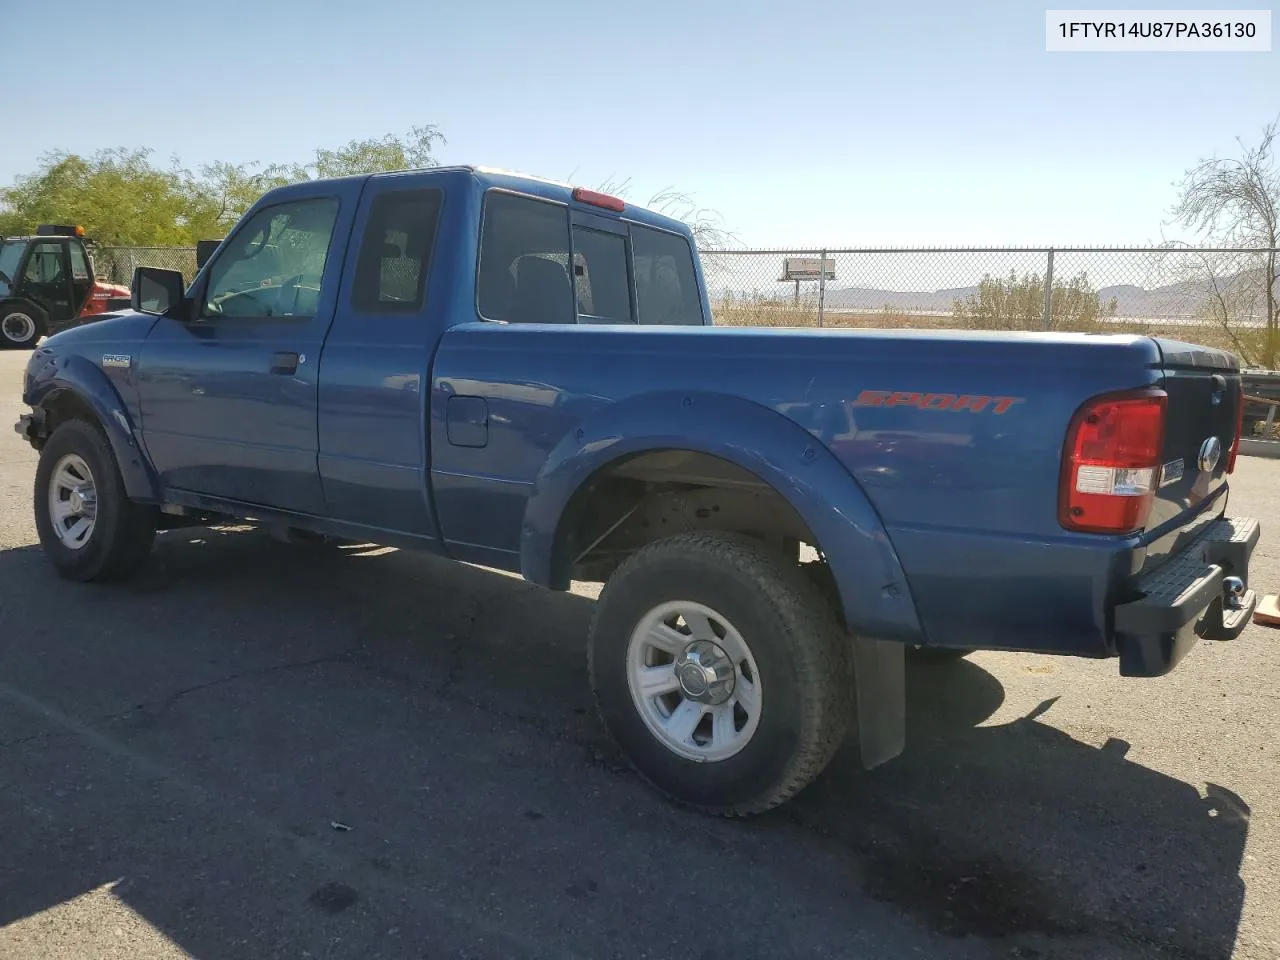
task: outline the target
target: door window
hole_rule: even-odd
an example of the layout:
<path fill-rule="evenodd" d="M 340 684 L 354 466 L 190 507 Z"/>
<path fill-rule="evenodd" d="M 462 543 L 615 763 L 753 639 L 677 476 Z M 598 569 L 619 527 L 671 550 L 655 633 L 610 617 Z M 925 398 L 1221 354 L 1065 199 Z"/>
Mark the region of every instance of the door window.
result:
<path fill-rule="evenodd" d="M 65 276 L 63 267 L 62 248 L 60 243 L 43 242 L 34 244 L 24 276 L 27 282 L 39 284 L 55 284 L 64 282 Z"/>
<path fill-rule="evenodd" d="M 259 318 L 276 317 L 308 318 L 315 315 L 338 209 L 337 200 L 322 198 L 275 205 L 261 209 L 237 233 L 209 266 L 209 280 L 200 314 L 207 317 Z"/>
<path fill-rule="evenodd" d="M 419 310 L 424 302 L 426 279 L 435 237 L 442 195 L 437 188 L 383 192 L 373 201 L 360 249 L 352 295 L 353 306 L 362 311 L 375 312 L 409 312 Z"/>

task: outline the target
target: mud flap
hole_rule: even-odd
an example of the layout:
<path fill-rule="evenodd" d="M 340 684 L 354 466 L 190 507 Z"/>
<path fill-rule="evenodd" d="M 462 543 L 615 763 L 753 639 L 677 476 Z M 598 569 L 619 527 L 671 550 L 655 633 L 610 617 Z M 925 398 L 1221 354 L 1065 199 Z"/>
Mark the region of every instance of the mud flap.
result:
<path fill-rule="evenodd" d="M 905 746 L 905 643 L 855 636 L 851 639 L 856 705 L 856 720 L 861 764 L 864 769 L 872 769 L 901 754 Z"/>

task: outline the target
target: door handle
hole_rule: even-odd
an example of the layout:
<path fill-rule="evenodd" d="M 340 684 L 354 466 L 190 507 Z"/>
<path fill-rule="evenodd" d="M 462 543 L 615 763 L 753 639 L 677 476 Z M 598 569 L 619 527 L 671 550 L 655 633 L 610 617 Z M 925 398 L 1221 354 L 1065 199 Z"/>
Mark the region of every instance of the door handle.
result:
<path fill-rule="evenodd" d="M 299 360 L 299 354 L 292 352 L 277 352 L 273 354 L 270 373 L 275 374 L 291 375 L 295 373 L 297 369 Z"/>

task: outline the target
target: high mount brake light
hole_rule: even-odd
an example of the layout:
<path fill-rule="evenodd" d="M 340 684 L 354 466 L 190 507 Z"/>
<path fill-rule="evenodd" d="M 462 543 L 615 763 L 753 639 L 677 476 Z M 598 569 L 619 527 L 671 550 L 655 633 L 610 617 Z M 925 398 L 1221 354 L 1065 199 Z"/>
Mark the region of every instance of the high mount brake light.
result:
<path fill-rule="evenodd" d="M 1068 530 L 1124 535 L 1143 529 L 1149 517 L 1159 481 L 1168 397 L 1162 389 L 1149 389 L 1095 397 L 1082 406 L 1072 419 L 1064 450 L 1059 497 L 1059 523 Z"/>
<path fill-rule="evenodd" d="M 573 190 L 572 197 L 576 201 L 607 209 L 616 212 L 623 212 L 625 208 L 625 203 L 622 199 L 584 188 L 578 187 Z"/>

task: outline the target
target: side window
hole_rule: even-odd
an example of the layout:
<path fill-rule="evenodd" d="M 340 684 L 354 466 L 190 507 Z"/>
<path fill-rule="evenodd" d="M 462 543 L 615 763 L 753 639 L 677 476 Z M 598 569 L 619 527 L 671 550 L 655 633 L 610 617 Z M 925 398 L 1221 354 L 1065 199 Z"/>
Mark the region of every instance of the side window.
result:
<path fill-rule="evenodd" d="M 424 301 L 425 284 L 435 237 L 442 196 L 438 189 L 417 189 L 382 193 L 374 199 L 361 243 L 352 293 L 353 306 L 363 311 L 380 312 L 416 311 Z"/>
<path fill-rule="evenodd" d="M 578 313 L 587 319 L 602 322 L 631 323 L 630 285 L 628 281 L 625 236 L 575 226 L 573 230 L 575 287 Z"/>
<path fill-rule="evenodd" d="M 78 243 L 70 243 L 69 250 L 72 276 L 74 280 L 90 280 L 90 272 L 86 256 L 83 247 Z"/>
<path fill-rule="evenodd" d="M 61 243 L 41 242 L 33 245 L 24 276 L 26 281 L 41 284 L 58 283 L 64 280 L 62 253 Z"/>
<path fill-rule="evenodd" d="M 638 323 L 646 324 L 702 325 L 704 321 L 700 294 L 693 263 L 691 247 L 682 236 L 633 225 L 631 231 L 637 292 Z"/>
<path fill-rule="evenodd" d="M 569 274 L 569 209 L 558 204 L 491 191 L 485 201 L 477 285 L 477 303 L 480 314 L 487 319 L 531 323 L 575 323 L 574 293 Z"/>
<path fill-rule="evenodd" d="M 259 210 L 209 266 L 209 279 L 200 313 L 205 317 L 263 318 L 276 316 L 311 317 L 317 309 L 324 271 L 338 209 L 338 201 L 326 198 L 279 204 Z"/>

